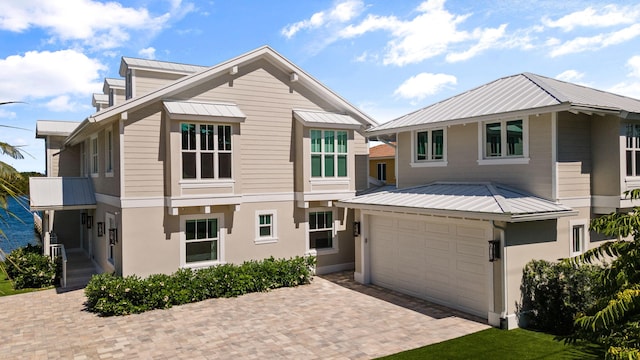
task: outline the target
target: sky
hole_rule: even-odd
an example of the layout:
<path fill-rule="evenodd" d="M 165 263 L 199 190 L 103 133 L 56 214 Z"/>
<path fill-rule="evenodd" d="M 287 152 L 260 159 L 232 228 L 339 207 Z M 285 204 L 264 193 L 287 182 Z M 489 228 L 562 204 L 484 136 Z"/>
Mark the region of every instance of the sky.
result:
<path fill-rule="evenodd" d="M 198 65 L 211 66 L 264 45 L 268 45 L 381 123 L 505 76 L 530 72 L 640 99 L 640 5 L 637 1 L 541 0 L 412 1 L 362 0 L 222 0 L 218 1 L 160 0 L 107 1 L 97 0 L 3 0 L 0 16 L 0 101 L 18 101 L 22 103 L 0 106 L 0 141 L 19 146 L 26 154 L 24 159 L 16 160 L 0 155 L 0 159 L 12 165 L 18 170 L 45 172 L 44 140 L 35 139 L 36 120 L 64 120 L 81 121 L 96 111 L 91 105 L 92 93 L 101 93 L 104 77 L 117 77 L 121 55 Z"/>

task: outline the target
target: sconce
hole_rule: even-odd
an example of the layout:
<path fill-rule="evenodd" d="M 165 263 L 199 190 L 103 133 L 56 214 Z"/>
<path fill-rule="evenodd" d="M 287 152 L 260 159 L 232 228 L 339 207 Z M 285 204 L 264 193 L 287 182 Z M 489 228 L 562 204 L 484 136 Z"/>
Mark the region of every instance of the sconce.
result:
<path fill-rule="evenodd" d="M 88 215 L 87 217 L 87 221 L 86 226 L 87 224 L 87 229 L 91 229 L 92 228 L 93 216 Z"/>
<path fill-rule="evenodd" d="M 81 212 L 81 224 L 84 225 L 86 224 L 87 217 L 87 213 L 83 212 L 82 214 Z"/>
<path fill-rule="evenodd" d="M 492 262 L 496 261 L 501 258 L 500 249 L 500 241 L 498 240 L 492 240 L 488 242 L 489 246 L 489 261 Z"/>
<path fill-rule="evenodd" d="M 361 231 L 360 227 L 360 223 L 361 222 L 357 221 L 353 223 L 353 235 L 356 236 L 360 236 Z"/>
<path fill-rule="evenodd" d="M 117 237 L 117 228 L 111 228 L 107 231 L 109 231 L 109 243 L 112 245 L 116 244 L 118 242 Z"/>
<path fill-rule="evenodd" d="M 102 237 L 104 234 L 104 222 L 98 222 L 97 225 L 97 235 L 98 237 Z"/>

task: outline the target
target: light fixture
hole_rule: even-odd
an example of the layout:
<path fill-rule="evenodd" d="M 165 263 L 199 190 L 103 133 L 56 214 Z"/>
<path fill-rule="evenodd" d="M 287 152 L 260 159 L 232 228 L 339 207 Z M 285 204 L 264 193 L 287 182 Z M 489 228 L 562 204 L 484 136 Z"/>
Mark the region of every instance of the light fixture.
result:
<path fill-rule="evenodd" d="M 86 224 L 87 215 L 88 214 L 84 212 L 82 213 L 81 214 L 81 224 L 84 225 Z"/>
<path fill-rule="evenodd" d="M 93 216 L 89 215 L 87 215 L 87 219 L 86 226 L 87 224 L 87 229 L 91 229 L 92 228 Z"/>
<path fill-rule="evenodd" d="M 360 236 L 361 231 L 360 227 L 360 223 L 361 222 L 357 221 L 353 223 L 353 235 L 357 237 L 358 236 Z"/>
<path fill-rule="evenodd" d="M 489 246 L 489 261 L 492 262 L 496 261 L 501 258 L 500 253 L 500 241 L 498 240 L 492 240 L 488 242 Z"/>
<path fill-rule="evenodd" d="M 112 245 L 117 243 L 117 228 L 111 228 L 107 231 L 109 231 L 109 243 L 112 244 Z"/>

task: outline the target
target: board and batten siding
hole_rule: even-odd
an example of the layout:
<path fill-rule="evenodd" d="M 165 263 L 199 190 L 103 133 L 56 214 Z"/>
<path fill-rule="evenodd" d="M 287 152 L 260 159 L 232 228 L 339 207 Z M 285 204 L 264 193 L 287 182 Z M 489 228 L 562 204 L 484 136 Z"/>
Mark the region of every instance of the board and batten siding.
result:
<path fill-rule="evenodd" d="M 557 141 L 558 145 L 557 162 L 558 195 L 559 199 L 568 198 L 589 197 L 591 194 L 591 171 L 592 167 L 591 154 L 591 117 L 585 114 L 574 115 L 568 112 L 559 112 L 557 122 Z"/>
<path fill-rule="evenodd" d="M 125 193 L 126 197 L 158 197 L 164 195 L 164 187 L 163 183 L 164 175 L 163 161 L 164 157 L 164 146 L 161 142 L 161 110 L 160 105 L 151 106 L 140 112 L 130 114 L 124 130 L 124 159 Z"/>
<path fill-rule="evenodd" d="M 444 167 L 411 167 L 412 151 L 412 132 L 404 132 L 399 134 L 397 151 L 398 155 L 398 187 L 403 188 L 425 184 L 436 181 L 485 182 L 494 182 L 514 187 L 548 199 L 552 198 L 551 114 L 529 117 L 529 151 L 530 159 L 529 164 L 509 165 L 478 165 L 478 126 L 476 122 L 464 125 L 455 125 L 447 128 L 447 157 L 448 165 Z"/>

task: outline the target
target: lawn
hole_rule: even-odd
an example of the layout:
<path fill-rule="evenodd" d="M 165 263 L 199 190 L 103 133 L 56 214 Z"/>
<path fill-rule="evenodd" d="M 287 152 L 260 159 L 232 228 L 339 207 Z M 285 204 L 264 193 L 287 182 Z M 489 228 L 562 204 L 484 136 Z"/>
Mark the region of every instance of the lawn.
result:
<path fill-rule="evenodd" d="M 11 282 L 7 279 L 6 275 L 2 269 L 0 269 L 0 296 L 5 296 L 23 293 L 31 292 L 40 290 L 42 289 L 28 289 L 14 290 Z"/>
<path fill-rule="evenodd" d="M 492 328 L 483 331 L 447 341 L 411 350 L 388 356 L 380 359 L 497 359 L 599 359 L 603 357 L 603 352 L 593 345 L 566 345 L 561 341 L 554 340 L 554 336 L 548 334 L 521 329 L 517 329 L 508 331 Z"/>

